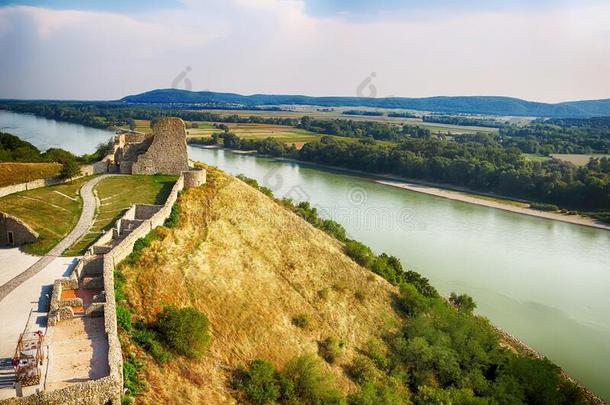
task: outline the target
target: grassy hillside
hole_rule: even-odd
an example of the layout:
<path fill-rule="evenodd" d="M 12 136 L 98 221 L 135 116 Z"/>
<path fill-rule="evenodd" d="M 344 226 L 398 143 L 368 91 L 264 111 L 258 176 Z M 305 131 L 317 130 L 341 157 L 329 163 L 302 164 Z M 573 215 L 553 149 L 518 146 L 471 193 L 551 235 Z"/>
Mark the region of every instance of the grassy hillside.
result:
<path fill-rule="evenodd" d="M 397 289 L 382 279 L 356 264 L 344 254 L 338 242 L 290 212 L 281 208 L 264 195 L 236 179 L 212 170 L 208 176 L 209 183 L 204 188 L 188 190 L 180 198 L 180 224 L 171 230 L 164 229 L 157 240 L 144 250 L 134 264 L 124 265 L 121 270 L 127 280 L 123 289 L 135 318 L 151 322 L 164 305 L 193 306 L 209 316 L 212 341 L 209 354 L 201 361 L 173 360 L 162 367 L 148 357 L 145 372 L 150 388 L 138 401 L 145 403 L 189 402 L 208 403 L 230 402 L 236 393 L 229 385 L 234 370 L 257 358 L 268 359 L 279 368 L 296 355 L 318 352 L 318 343 L 330 336 L 338 337 L 345 342 L 344 355 L 330 369 L 335 376 L 337 386 L 344 391 L 353 391 L 355 387 L 342 368 L 368 340 L 395 326 L 398 316 L 392 308 L 392 301 Z M 304 318 L 309 322 L 304 328 L 295 326 L 295 320 Z M 129 349 L 138 351 L 134 345 Z"/>
<path fill-rule="evenodd" d="M 275 201 L 267 196 L 270 192 L 245 177 L 241 181 L 210 168 L 207 185 L 182 193 L 166 227 L 159 227 L 140 242 L 116 271 L 117 311 L 125 360 L 126 389 L 141 403 L 170 403 L 395 404 L 575 404 L 600 403 L 591 395 L 583 396 L 584 391 L 561 377 L 559 367 L 524 350 L 516 342 L 501 336 L 485 319 L 471 314 L 476 305 L 470 296 L 453 294 L 447 301 L 417 273 L 404 271 L 398 259 L 382 254 L 378 256 L 361 243 L 348 239 L 340 224 L 319 219 L 315 210 L 307 202 L 296 206 L 286 201 Z"/>

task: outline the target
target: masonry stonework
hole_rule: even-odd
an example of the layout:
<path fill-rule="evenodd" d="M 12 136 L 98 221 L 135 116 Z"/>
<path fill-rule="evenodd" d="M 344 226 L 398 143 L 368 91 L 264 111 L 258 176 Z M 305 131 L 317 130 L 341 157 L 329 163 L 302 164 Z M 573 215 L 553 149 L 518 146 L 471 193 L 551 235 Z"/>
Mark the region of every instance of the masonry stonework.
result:
<path fill-rule="evenodd" d="M 0 212 L 0 245 L 9 245 L 18 246 L 27 243 L 31 243 L 36 241 L 39 235 L 25 223 L 17 218 L 5 213 Z"/>

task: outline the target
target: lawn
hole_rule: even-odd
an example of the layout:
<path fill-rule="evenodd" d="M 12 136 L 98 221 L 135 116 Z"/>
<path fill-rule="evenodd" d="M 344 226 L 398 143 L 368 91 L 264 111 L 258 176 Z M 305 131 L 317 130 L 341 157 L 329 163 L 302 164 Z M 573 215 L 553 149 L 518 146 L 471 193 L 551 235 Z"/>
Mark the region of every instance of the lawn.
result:
<path fill-rule="evenodd" d="M 0 187 L 27 182 L 38 179 L 55 176 L 60 172 L 62 166 L 58 163 L 32 163 L 10 162 L 0 163 Z"/>
<path fill-rule="evenodd" d="M 96 217 L 88 233 L 63 253 L 68 256 L 82 254 L 102 233 L 113 226 L 117 218 L 128 208 L 135 203 L 150 204 L 163 204 L 177 179 L 177 176 L 159 175 L 150 176 L 142 175 L 124 176 L 112 177 L 102 180 L 95 188 L 100 204 L 96 212 Z"/>
<path fill-rule="evenodd" d="M 33 254 L 42 255 L 46 253 L 52 248 L 72 230 L 78 221 L 82 208 L 82 200 L 79 194 L 80 187 L 92 177 L 88 176 L 63 184 L 31 190 L 9 195 L 0 199 L 0 210 L 16 217 L 22 220 L 39 233 L 39 238 L 36 242 L 23 246 L 24 251 Z"/>

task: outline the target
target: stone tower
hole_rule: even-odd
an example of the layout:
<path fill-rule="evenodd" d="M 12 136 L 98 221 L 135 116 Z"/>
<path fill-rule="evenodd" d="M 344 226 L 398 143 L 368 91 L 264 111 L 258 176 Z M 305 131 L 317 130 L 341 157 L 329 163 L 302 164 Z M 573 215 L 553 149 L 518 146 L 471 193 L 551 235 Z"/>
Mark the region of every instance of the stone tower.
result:
<path fill-rule="evenodd" d="M 145 174 L 150 175 L 159 173 L 177 175 L 185 171 L 189 170 L 186 137 L 185 125 L 182 119 L 178 118 L 161 118 L 154 123 L 152 137 L 152 141 L 146 151 L 138 155 L 132 165 L 131 170 L 131 174 Z"/>

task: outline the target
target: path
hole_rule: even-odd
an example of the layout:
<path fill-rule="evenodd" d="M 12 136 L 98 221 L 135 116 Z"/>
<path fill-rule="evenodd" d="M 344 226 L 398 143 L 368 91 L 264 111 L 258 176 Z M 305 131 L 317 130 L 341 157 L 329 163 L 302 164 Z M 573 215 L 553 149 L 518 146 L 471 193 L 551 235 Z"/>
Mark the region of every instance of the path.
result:
<path fill-rule="evenodd" d="M 94 178 L 85 183 L 80 190 L 80 194 L 83 200 L 83 206 L 80 218 L 72 231 L 44 256 L 26 270 L 0 286 L 0 302 L 15 289 L 45 268 L 57 257 L 61 255 L 66 249 L 72 245 L 87 232 L 93 222 L 96 209 L 96 199 L 93 193 L 94 188 L 101 180 L 114 175 L 103 175 Z"/>

